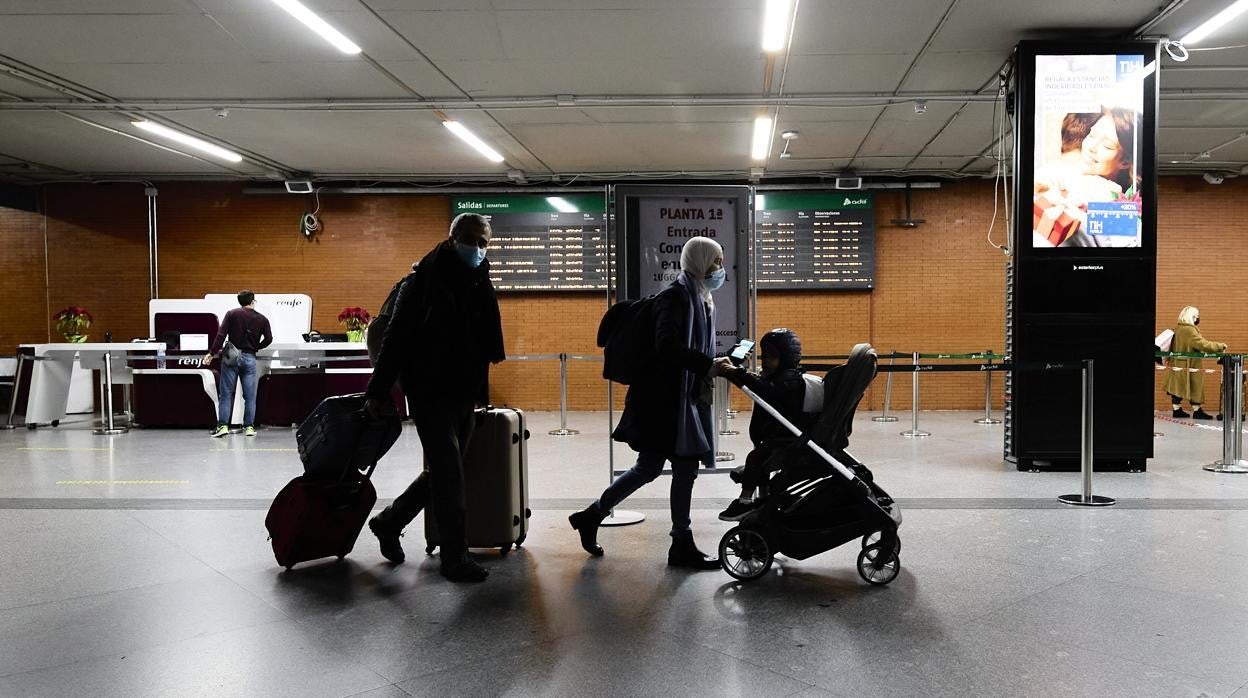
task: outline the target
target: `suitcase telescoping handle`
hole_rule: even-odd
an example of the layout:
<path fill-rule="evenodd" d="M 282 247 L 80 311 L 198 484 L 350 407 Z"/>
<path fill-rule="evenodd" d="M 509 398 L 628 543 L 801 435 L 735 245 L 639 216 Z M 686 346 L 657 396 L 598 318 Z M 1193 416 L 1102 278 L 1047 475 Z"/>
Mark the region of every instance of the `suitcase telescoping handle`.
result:
<path fill-rule="evenodd" d="M 349 470 L 344 468 L 339 482 L 345 481 L 348 475 L 353 472 L 359 476 L 366 478 L 370 478 L 380 459 L 380 455 L 369 459 L 367 466 L 362 469 L 357 466 Z M 367 413 L 366 409 L 362 408 L 355 413 L 356 418 L 362 423 L 377 422 L 383 421 L 385 416 L 375 420 Z"/>

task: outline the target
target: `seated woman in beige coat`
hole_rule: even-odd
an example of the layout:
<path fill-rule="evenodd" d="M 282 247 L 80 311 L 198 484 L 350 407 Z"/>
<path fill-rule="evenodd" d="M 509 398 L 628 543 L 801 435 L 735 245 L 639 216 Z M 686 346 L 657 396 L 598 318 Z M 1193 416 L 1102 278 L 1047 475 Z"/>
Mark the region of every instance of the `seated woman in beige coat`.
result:
<path fill-rule="evenodd" d="M 1202 359 L 1174 358 L 1172 362 L 1172 370 L 1167 372 L 1164 388 L 1172 400 L 1173 417 L 1181 418 L 1190 416 L 1195 419 L 1206 420 L 1214 419 L 1201 408 L 1204 393 Z M 1224 343 L 1205 340 L 1196 327 L 1199 323 L 1199 309 L 1188 305 L 1180 311 L 1170 351 L 1184 353 L 1224 353 L 1228 346 Z M 1188 400 L 1193 410 L 1191 415 L 1182 410 L 1180 401 L 1184 399 Z"/>

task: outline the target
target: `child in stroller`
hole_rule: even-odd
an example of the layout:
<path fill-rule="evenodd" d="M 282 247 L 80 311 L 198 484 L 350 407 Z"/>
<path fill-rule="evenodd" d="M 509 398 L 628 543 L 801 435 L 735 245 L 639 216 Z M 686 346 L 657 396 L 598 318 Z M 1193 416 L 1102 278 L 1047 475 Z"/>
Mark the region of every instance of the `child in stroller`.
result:
<path fill-rule="evenodd" d="M 770 491 L 720 539 L 720 563 L 731 576 L 746 581 L 762 577 L 769 569 L 777 552 L 800 561 L 861 537 L 862 548 L 857 561 L 858 572 L 869 584 L 889 584 L 900 571 L 898 530 L 902 514 L 892 499 L 875 483 L 869 470 L 846 451 L 855 410 L 876 372 L 876 354 L 869 344 L 858 344 L 851 352 L 848 361 L 829 370 L 823 380 L 824 405 L 813 423 L 803 431 L 736 376 L 734 381 L 754 402 L 794 436 L 786 445 L 777 444 L 762 467 L 767 471 L 780 470 L 770 483 Z"/>
<path fill-rule="evenodd" d="M 796 333 L 786 328 L 776 328 L 766 333 L 759 341 L 761 373 L 758 377 L 739 368 L 728 376 L 733 382 L 748 387 L 761 398 L 776 408 L 787 419 L 803 429 L 809 426 L 822 408 L 822 381 L 804 375 L 799 366 L 801 359 L 801 342 Z M 753 447 L 743 465 L 730 473 L 731 479 L 742 486 L 741 493 L 717 518 L 726 521 L 738 521 L 755 507 L 755 491 L 765 486 L 770 474 L 767 465 L 775 451 L 791 442 L 793 435 L 765 410 L 753 410 L 749 426 L 749 434 Z"/>

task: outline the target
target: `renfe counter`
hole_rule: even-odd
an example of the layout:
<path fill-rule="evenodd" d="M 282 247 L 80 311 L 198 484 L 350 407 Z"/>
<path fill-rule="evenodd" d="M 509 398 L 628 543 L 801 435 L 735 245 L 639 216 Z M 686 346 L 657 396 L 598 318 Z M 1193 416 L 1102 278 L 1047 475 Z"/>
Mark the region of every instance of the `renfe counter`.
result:
<path fill-rule="evenodd" d="M 257 354 L 258 385 L 256 422 L 261 425 L 288 426 L 300 423 L 320 401 L 328 396 L 364 392 L 372 372 L 364 343 L 330 342 L 300 343 L 274 343 Z M 183 353 L 147 360 L 134 369 L 134 421 L 139 426 L 210 427 L 216 423 L 218 407 L 217 385 L 220 365 L 216 360 L 208 368 L 201 365 L 203 353 Z M 241 425 L 244 407 L 240 384 L 235 390 L 231 423 Z M 406 416 L 405 403 L 396 389 L 396 407 Z"/>

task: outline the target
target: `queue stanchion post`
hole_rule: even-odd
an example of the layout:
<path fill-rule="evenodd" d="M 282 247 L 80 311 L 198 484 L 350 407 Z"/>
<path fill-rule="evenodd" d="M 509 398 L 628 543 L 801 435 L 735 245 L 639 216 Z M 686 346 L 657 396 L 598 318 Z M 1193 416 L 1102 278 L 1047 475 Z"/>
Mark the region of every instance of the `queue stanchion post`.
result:
<path fill-rule="evenodd" d="M 912 424 L 911 429 L 900 433 L 902 436 L 908 438 L 923 438 L 931 436 L 930 432 L 922 431 L 919 426 L 919 352 L 915 351 L 912 355 L 913 368 L 912 371 Z"/>
<path fill-rule="evenodd" d="M 712 409 L 715 420 L 713 428 L 717 435 L 731 435 L 739 433 L 728 429 L 724 412 L 727 400 L 727 381 L 720 378 L 715 378 L 715 387 L 712 392 Z M 712 445 L 714 452 L 714 463 L 735 461 L 735 452 L 719 450 L 719 439 L 714 437 Z"/>
<path fill-rule="evenodd" d="M 601 522 L 599 526 L 622 526 L 636 524 L 645 520 L 645 515 L 640 512 L 615 508 L 609 511 Z M 607 381 L 608 409 L 608 486 L 613 483 L 615 478 L 613 441 L 611 436 L 614 430 L 613 412 L 614 408 L 613 397 L 613 385 L 612 381 Z"/>
<path fill-rule="evenodd" d="M 718 433 L 722 436 L 729 436 L 738 435 L 740 432 L 729 427 L 727 420 L 732 419 L 729 407 L 730 393 L 727 381 L 721 378 L 716 379 L 717 389 L 717 394 L 722 400 L 721 404 L 719 428 Z"/>
<path fill-rule="evenodd" d="M 103 421 L 102 427 L 94 430 L 93 433 L 97 435 L 114 435 L 127 433 L 129 428 L 115 425 L 114 420 L 114 413 L 112 382 L 112 357 L 111 352 L 105 352 L 103 357 L 104 363 L 102 371 L 102 388 L 104 392 L 104 399 L 101 405 Z"/>
<path fill-rule="evenodd" d="M 1220 473 L 1239 474 L 1248 473 L 1248 462 L 1242 459 L 1242 429 L 1241 418 L 1243 406 L 1242 382 L 1243 378 L 1243 355 L 1228 355 L 1223 362 L 1222 413 L 1223 453 L 1219 460 L 1201 467 L 1207 471 Z"/>
<path fill-rule="evenodd" d="M 1094 460 L 1093 423 L 1093 404 L 1094 361 L 1090 359 L 1085 361 L 1082 371 L 1081 447 L 1081 459 L 1082 493 L 1076 494 L 1060 495 L 1057 500 L 1072 506 L 1109 506 L 1115 504 L 1116 499 L 1092 494 Z"/>
<path fill-rule="evenodd" d="M 884 423 L 897 422 L 899 418 L 888 414 L 890 405 L 893 380 L 893 372 L 889 371 L 886 378 L 885 395 L 882 410 L 880 416 L 872 417 L 872 421 Z M 890 368 L 895 365 L 895 350 L 890 352 L 889 363 Z"/>
<path fill-rule="evenodd" d="M 567 436 L 580 434 L 578 430 L 567 429 L 567 364 L 568 356 L 566 352 L 561 352 L 558 356 L 560 364 L 560 425 L 558 429 L 550 430 L 548 434 L 554 436 Z"/>
<path fill-rule="evenodd" d="M 11 430 L 17 428 L 14 422 L 19 391 L 21 384 L 22 376 L 26 358 L 26 354 L 18 353 L 13 385 L 9 401 L 6 423 L 0 429 Z"/>
<path fill-rule="evenodd" d="M 999 420 L 992 417 L 991 410 L 992 378 L 993 370 L 985 370 L 985 400 L 984 417 L 979 419 L 974 420 L 974 423 L 984 425 L 992 425 L 1001 424 L 1003 420 Z M 992 365 L 993 355 L 991 349 L 985 351 L 984 357 L 988 366 Z"/>

